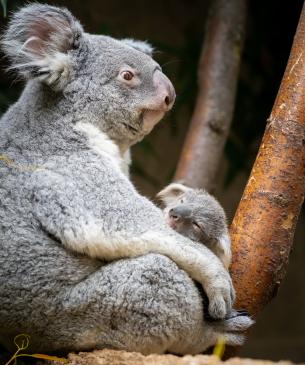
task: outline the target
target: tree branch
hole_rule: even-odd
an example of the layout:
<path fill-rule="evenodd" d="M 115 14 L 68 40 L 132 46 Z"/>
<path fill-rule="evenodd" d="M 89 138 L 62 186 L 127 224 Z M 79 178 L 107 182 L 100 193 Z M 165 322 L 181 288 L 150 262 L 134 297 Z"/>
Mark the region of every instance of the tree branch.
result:
<path fill-rule="evenodd" d="M 236 308 L 246 308 L 252 315 L 256 316 L 275 295 L 282 280 L 285 275 L 298 217 L 305 196 L 305 4 L 304 4 L 288 63 L 277 97 L 274 104 L 256 160 L 230 230 L 233 249 L 233 260 L 231 271 L 237 294 Z M 205 187 L 211 191 L 221 152 L 227 135 L 232 114 L 239 57 L 235 59 L 229 77 L 223 69 L 217 53 L 224 59 L 225 54 L 221 47 L 226 47 L 223 39 L 218 39 L 223 32 L 215 25 L 220 24 L 224 14 L 223 1 L 215 1 L 216 13 L 211 15 L 205 47 L 200 65 L 200 90 L 195 111 L 175 177 L 194 187 Z M 226 111 L 227 119 L 221 119 L 223 128 L 211 128 L 213 122 L 219 120 L 217 108 Z M 235 7 L 240 15 L 240 4 L 237 0 Z"/>
<path fill-rule="evenodd" d="M 203 49 L 198 70 L 198 77 L 199 91 L 194 112 L 178 166 L 174 180 L 182 180 L 188 185 L 194 187 L 203 187 L 210 191 L 214 188 L 216 174 L 218 170 L 220 160 L 222 156 L 224 147 L 229 131 L 233 113 L 240 60 L 245 26 L 245 0 L 213 0 L 205 37 Z"/>
<path fill-rule="evenodd" d="M 291 52 L 284 76 L 268 122 L 258 155 L 232 224 L 230 230 L 233 248 L 233 260 L 231 271 L 235 288 L 237 292 L 237 299 L 236 308 L 246 308 L 252 315 L 256 316 L 276 294 L 282 280 L 285 275 L 293 240 L 297 220 L 305 196 L 305 4 L 304 4 Z M 236 355 L 236 349 L 230 347 L 226 352 L 226 358 Z"/>
<path fill-rule="evenodd" d="M 280 284 L 285 275 L 292 244 L 298 216 L 304 200 L 305 190 L 305 4 L 304 4 L 299 23 L 285 73 L 267 125 L 266 130 L 258 154 L 249 179 L 236 213 L 230 230 L 233 247 L 233 262 L 231 268 L 231 272 L 237 295 L 236 308 L 245 308 L 255 317 L 276 294 Z M 226 352 L 226 358 L 236 355 L 236 349 L 230 347 Z"/>
<path fill-rule="evenodd" d="M 298 217 L 304 199 L 305 189 L 305 4 L 304 4 L 288 63 L 277 97 L 275 101 L 255 163 L 231 227 L 231 235 L 233 246 L 233 262 L 231 270 L 235 287 L 237 291 L 237 300 L 236 307 L 247 309 L 252 315 L 257 315 L 266 304 L 274 297 L 285 274 Z"/>

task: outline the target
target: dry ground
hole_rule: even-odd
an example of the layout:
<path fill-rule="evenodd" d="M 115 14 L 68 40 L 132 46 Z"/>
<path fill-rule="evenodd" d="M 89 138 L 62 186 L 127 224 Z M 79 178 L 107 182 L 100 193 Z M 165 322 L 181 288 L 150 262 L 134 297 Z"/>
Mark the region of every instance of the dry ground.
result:
<path fill-rule="evenodd" d="M 219 360 L 216 356 L 203 355 L 179 357 L 172 355 L 150 355 L 146 356 L 133 352 L 129 352 L 109 350 L 98 350 L 93 352 L 74 354 L 69 354 L 69 361 L 67 365 L 222 365 L 220 364 L 229 365 L 271 365 L 275 364 L 280 365 L 292 365 L 292 363 L 288 361 L 275 362 L 262 360 L 241 359 L 236 357 L 223 362 Z"/>

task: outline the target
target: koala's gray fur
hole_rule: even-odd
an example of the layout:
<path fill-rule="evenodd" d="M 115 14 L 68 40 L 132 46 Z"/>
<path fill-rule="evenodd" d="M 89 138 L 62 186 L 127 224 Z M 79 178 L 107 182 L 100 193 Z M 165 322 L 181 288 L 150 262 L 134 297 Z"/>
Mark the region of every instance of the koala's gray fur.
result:
<path fill-rule="evenodd" d="M 214 252 L 220 259 L 227 269 L 231 261 L 231 243 L 227 225 L 227 220 L 224 210 L 216 199 L 206 191 L 201 189 L 193 189 L 179 183 L 172 183 L 160 191 L 157 196 L 165 205 L 163 211 L 167 222 L 173 229 L 194 241 L 201 242 Z"/>
<path fill-rule="evenodd" d="M 224 335 L 229 344 L 239 344 L 244 340 L 241 332 L 252 324 L 251 318 L 244 316 L 207 324 L 204 320 L 201 296 L 189 274 L 203 286 L 209 298 L 209 313 L 216 318 L 224 318 L 231 310 L 234 294 L 230 277 L 220 261 L 210 250 L 178 234 L 166 224 L 161 210 L 137 192 L 126 175 L 129 147 L 143 138 L 170 107 L 174 99 L 172 85 L 161 72 L 159 66 L 147 53 L 147 44 L 141 53 L 139 41 L 134 49 L 128 41 L 120 41 L 109 37 L 86 34 L 68 10 L 45 5 L 34 4 L 27 6 L 14 15 L 1 42 L 15 69 L 28 80 L 20 99 L 5 113 L 0 124 L 0 343 L 12 349 L 14 336 L 23 332 L 31 335 L 31 351 L 75 351 L 106 347 L 140 351 L 144 353 L 170 351 L 183 354 L 200 352 L 216 342 L 219 335 Z M 130 68 L 134 74 L 131 84 L 122 77 Z M 167 99 L 160 96 L 164 89 L 168 90 Z"/>

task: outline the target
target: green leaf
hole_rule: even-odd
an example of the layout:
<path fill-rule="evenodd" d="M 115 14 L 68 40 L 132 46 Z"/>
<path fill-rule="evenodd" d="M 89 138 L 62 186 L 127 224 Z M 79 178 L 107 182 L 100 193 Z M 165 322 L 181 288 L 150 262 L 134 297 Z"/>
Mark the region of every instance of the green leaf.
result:
<path fill-rule="evenodd" d="M 7 15 L 7 0 L 0 0 L 3 10 L 3 16 L 6 17 Z"/>

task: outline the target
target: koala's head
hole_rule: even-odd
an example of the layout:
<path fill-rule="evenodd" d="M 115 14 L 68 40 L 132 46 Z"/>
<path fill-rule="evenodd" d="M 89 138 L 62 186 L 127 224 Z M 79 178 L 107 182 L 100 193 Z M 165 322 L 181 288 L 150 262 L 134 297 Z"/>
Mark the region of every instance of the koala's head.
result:
<path fill-rule="evenodd" d="M 192 240 L 200 242 L 210 246 L 211 244 L 216 243 L 222 236 L 227 234 L 226 216 L 224 210 L 216 199 L 204 190 L 190 188 L 178 183 L 172 183 L 158 193 L 157 198 L 163 202 L 165 218 L 168 224 L 176 231 L 186 236 Z"/>
<path fill-rule="evenodd" d="M 85 117 L 92 123 L 107 133 L 109 137 L 119 143 L 123 141 L 130 145 L 142 139 L 155 125 L 173 105 L 175 98 L 175 91 L 170 81 L 163 73 L 159 65 L 151 58 L 152 48 L 148 43 L 128 39 L 118 40 L 110 37 L 85 33 L 81 25 L 67 9 L 47 5 L 33 4 L 25 7 L 13 15 L 6 32 L 2 38 L 2 47 L 12 64 L 11 69 L 15 70 L 26 79 L 45 85 L 41 89 L 61 94 L 65 101 L 72 107 L 76 119 L 80 120 Z"/>

